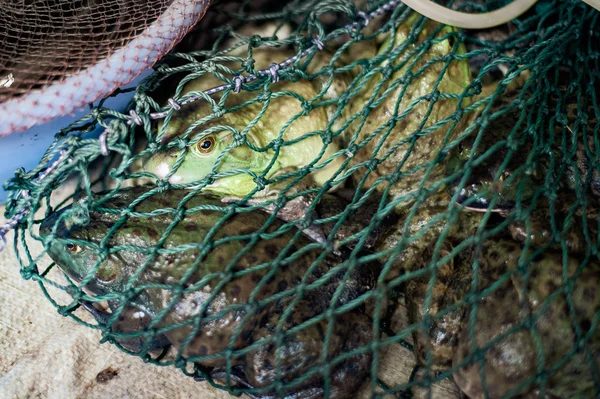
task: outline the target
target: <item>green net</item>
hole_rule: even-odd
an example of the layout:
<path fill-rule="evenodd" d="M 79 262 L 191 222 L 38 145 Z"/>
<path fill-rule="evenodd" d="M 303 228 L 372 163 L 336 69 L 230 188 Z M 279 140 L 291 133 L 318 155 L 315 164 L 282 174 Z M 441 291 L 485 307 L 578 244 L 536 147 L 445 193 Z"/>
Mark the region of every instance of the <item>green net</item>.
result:
<path fill-rule="evenodd" d="M 24 278 L 35 280 L 60 313 L 102 333 L 102 339 L 149 363 L 180 368 L 186 374 L 237 394 L 263 398 L 355 398 L 360 390 L 370 397 L 410 397 L 417 388 L 431 392 L 435 384 L 450 378 L 469 398 L 530 396 L 591 399 L 600 395 L 600 321 L 598 209 L 600 192 L 598 118 L 599 39 L 598 12 L 578 0 L 542 1 L 514 22 L 491 30 L 464 31 L 429 21 L 397 1 L 314 0 L 281 2 L 216 2 L 195 30 L 137 87 L 127 115 L 100 106 L 58 134 L 36 170 L 18 172 L 6 185 L 12 192 L 5 216 L 27 216 L 17 225 L 14 244 Z M 409 379 L 389 378 L 389 354 L 416 364 Z M 503 6 L 501 1 L 457 1 L 447 4 L 457 10 L 482 12 Z M 87 134 L 100 125 L 107 131 L 98 139 Z M 35 239 L 45 245 L 42 254 L 31 251 Z"/>

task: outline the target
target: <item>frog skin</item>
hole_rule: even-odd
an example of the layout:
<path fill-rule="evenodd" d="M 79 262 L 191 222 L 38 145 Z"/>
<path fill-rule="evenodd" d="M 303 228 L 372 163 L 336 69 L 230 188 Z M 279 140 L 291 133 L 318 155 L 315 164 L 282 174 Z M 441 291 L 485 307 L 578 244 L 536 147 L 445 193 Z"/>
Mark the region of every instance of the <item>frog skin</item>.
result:
<path fill-rule="evenodd" d="M 265 314 L 277 314 L 282 299 L 272 299 L 274 295 L 296 288 L 321 251 L 306 249 L 302 256 L 290 263 L 282 262 L 274 275 L 268 275 L 271 269 L 267 266 L 292 239 L 294 232 L 289 231 L 271 239 L 261 239 L 240 258 L 233 262 L 239 252 L 250 243 L 250 236 L 271 217 L 265 212 L 237 212 L 221 226 L 211 239 L 216 242 L 229 236 L 246 235 L 246 239 L 218 244 L 213 248 L 184 283 L 182 296 L 178 299 L 171 289 L 146 287 L 137 297 L 130 299 L 123 315 L 131 315 L 130 307 L 148 314 L 138 326 L 142 330 L 169 305 L 173 305 L 153 328 L 163 328 L 167 340 L 189 360 L 214 369 L 216 377 L 225 365 L 225 356 L 221 352 L 227 348 L 242 349 L 252 342 L 261 329 L 260 320 Z M 67 221 L 57 222 L 61 216 L 67 217 L 64 210 L 54 213 L 43 222 L 40 228 L 40 236 L 49 237 L 56 223 L 56 237 L 78 240 L 76 245 L 66 245 L 54 239 L 48 246 L 48 254 L 66 274 L 79 284 L 87 275 L 89 282 L 84 289 L 96 296 L 122 292 L 133 273 L 139 272 L 138 286 L 149 283 L 177 286 L 199 256 L 202 239 L 227 211 L 201 210 L 187 214 L 171 231 L 162 246 L 167 252 L 160 252 L 154 260 L 149 261 L 143 271 L 138 271 L 150 255 L 127 249 L 111 253 L 94 272 L 98 256 L 93 248 L 106 238 L 108 249 L 127 244 L 152 249 L 173 219 L 173 213 L 156 213 L 156 209 L 175 209 L 190 191 L 177 190 L 148 197 L 135 206 L 135 212 L 114 234 L 107 237 L 107 231 L 119 220 L 119 214 L 105 210 L 122 210 L 146 192 L 149 188 L 138 186 L 122 190 L 111 199 L 102 204 L 104 212 L 90 212 L 88 226 L 80 227 Z M 338 307 L 373 287 L 376 281 L 375 265 L 359 265 L 344 284 L 338 303 L 331 304 L 332 295 L 340 285 L 346 270 L 330 274 L 330 269 L 342 262 L 340 258 L 330 255 L 306 276 L 305 284 L 309 284 L 326 277 L 326 284 L 313 288 L 306 288 L 304 308 L 314 312 L 304 314 L 305 319 L 318 315 L 330 306 Z M 219 198 L 207 193 L 199 193 L 186 202 L 185 209 L 190 210 L 201 205 L 223 206 Z M 301 234 L 292 245 L 290 254 L 311 243 Z M 121 324 L 113 325 L 113 330 L 131 332 L 138 325 L 120 320 Z M 290 362 L 301 363 L 305 357 L 314 358 L 314 353 L 295 352 Z M 307 340 L 315 340 L 314 334 L 298 337 L 300 347 L 315 348 Z M 361 324 L 352 320 L 364 317 L 352 312 L 342 324 L 347 326 Z M 357 366 L 352 362 L 345 362 L 337 373 L 353 372 Z M 264 233 L 274 233 L 283 224 L 276 219 Z M 254 312 L 248 311 L 244 303 L 254 302 L 257 307 Z M 201 306 L 206 306 L 202 323 L 198 320 Z M 172 251 L 182 245 L 190 248 L 182 252 Z M 242 358 L 234 365 L 243 367 L 247 360 Z M 243 376 L 244 381 L 255 383 L 254 377 Z M 193 334 L 193 322 L 199 322 L 198 330 Z M 135 343 L 114 339 L 131 347 Z M 298 391 L 307 391 L 306 385 L 300 385 Z M 214 300 L 208 297 L 219 288 Z M 291 291 L 285 298 L 294 298 Z M 253 373 L 263 372 L 255 368 Z"/>
<path fill-rule="evenodd" d="M 83 300 L 78 301 L 82 308 L 89 312 L 96 320 L 100 324 L 106 326 L 110 326 L 111 333 L 115 335 L 122 334 L 128 334 L 132 337 L 113 337 L 111 340 L 130 352 L 138 354 L 142 354 L 143 349 L 146 345 L 146 338 L 142 335 L 148 328 L 153 319 L 154 314 L 146 308 L 142 310 L 134 306 L 125 306 L 115 321 L 111 323 L 112 312 L 117 311 L 117 306 L 110 301 L 108 303 L 111 311 L 110 313 L 103 309 L 99 309 L 97 304 Z M 170 344 L 168 338 L 163 334 L 157 334 L 149 340 L 147 348 L 148 353 L 157 355 Z"/>
<path fill-rule="evenodd" d="M 448 213 L 451 197 L 444 191 L 430 195 L 423 202 L 413 204 L 412 208 L 406 209 L 393 227 L 388 228 L 377 240 L 374 248 L 376 252 L 391 251 L 401 245 L 404 249 L 397 254 L 393 262 L 395 267 L 386 276 L 386 280 L 392 280 L 404 273 L 421 269 L 427 265 L 435 245 L 443 231 L 447 226 L 446 241 L 454 243 L 459 243 L 475 234 L 482 219 L 483 213 L 477 212 L 468 212 L 456 204 L 453 210 L 458 213 L 453 223 L 449 224 Z M 413 237 L 420 235 L 418 239 Z"/>
<path fill-rule="evenodd" d="M 420 272 L 403 283 L 408 319 L 411 324 L 423 323 L 425 315 L 433 317 L 431 323 L 413 331 L 414 350 L 417 363 L 434 371 L 442 371 L 450 368 L 464 309 L 459 307 L 449 312 L 438 314 L 459 301 L 469 289 L 472 276 L 472 245 L 464 246 L 464 241 L 477 234 L 477 230 L 483 221 L 484 213 L 459 209 L 455 220 L 451 224 L 448 218 L 449 195 L 443 192 L 431 196 L 424 203 L 416 205 L 416 211 L 409 222 L 410 208 L 401 216 L 395 228 L 391 228 L 380 238 L 375 247 L 377 251 L 390 251 L 401 245 L 403 249 L 394 257 L 393 266 L 385 277 L 386 282 L 392 282 L 407 273 Z M 434 268 L 431 262 L 438 241 L 446 228 L 448 228 L 437 256 L 438 263 L 460 245 L 463 249 Z M 503 219 L 500 215 L 492 214 L 486 225 L 486 229 L 501 223 Z M 436 279 L 431 292 L 431 301 L 425 306 L 430 280 L 435 269 Z M 426 358 L 430 352 L 430 360 Z M 421 238 L 415 238 L 419 233 Z"/>
<path fill-rule="evenodd" d="M 357 201 L 351 206 L 353 198 L 357 192 L 353 189 L 341 189 L 332 194 L 325 194 L 316 205 L 315 210 L 319 220 L 334 219 L 320 225 L 325 235 L 336 243 L 344 242 L 343 249 L 353 250 L 361 238 L 358 234 L 366 234 L 365 229 L 378 212 L 382 197 L 381 193 L 373 192 L 365 197 L 364 192 L 359 192 Z M 375 248 L 378 239 L 391 229 L 395 228 L 398 217 L 394 212 L 388 212 L 381 218 L 373 229 L 366 237 L 360 249 L 372 252 Z M 336 227 L 342 217 L 347 214 L 345 220 Z"/>
<path fill-rule="evenodd" d="M 584 217 L 583 210 L 579 206 L 573 210 L 569 209 L 576 200 L 573 195 L 564 194 L 557 197 L 554 212 L 550 211 L 549 202 L 544 199 L 535 204 L 531 212 L 511 221 L 508 228 L 513 239 L 536 248 L 560 251 L 565 246 L 570 254 L 584 255 L 594 247 L 598 241 L 597 208 L 587 208 Z"/>
<path fill-rule="evenodd" d="M 433 131 L 421 134 L 420 131 L 430 128 L 453 114 L 459 101 L 453 98 L 439 98 L 433 106 L 426 122 L 420 127 L 429 110 L 430 102 L 423 100 L 411 107 L 412 103 L 431 92 L 445 65 L 440 59 L 452 51 L 452 39 L 439 40 L 421 55 L 414 66 L 410 66 L 416 56 L 409 54 L 441 25 L 433 21 L 427 21 L 420 31 L 415 44 L 411 44 L 391 65 L 398 69 L 400 62 L 407 62 L 398 70 L 393 72 L 376 97 L 378 105 L 371 110 L 367 116 L 357 118 L 345 132 L 345 138 L 348 145 L 358 146 L 352 160 L 353 165 L 365 165 L 377 157 L 379 163 L 368 169 L 359 167 L 353 177 L 358 186 L 364 175 L 368 172 L 363 188 L 371 188 L 378 179 L 393 176 L 401 164 L 402 177 L 390 187 L 390 196 L 394 199 L 408 198 L 396 204 L 399 212 L 412 202 L 410 197 L 415 194 L 427 171 L 429 181 L 436 181 L 444 172 L 442 159 L 436 160 L 438 150 L 451 141 L 468 118 L 462 118 L 446 140 L 451 120 Z M 455 59 L 450 63 L 437 88 L 441 94 L 461 95 L 471 81 L 467 59 Z M 351 101 L 352 114 L 364 113 L 365 105 L 371 103 L 370 99 L 383 78 L 380 72 L 362 80 L 362 87 Z M 397 27 L 394 43 L 396 47 L 405 44 L 418 17 L 414 14 Z M 387 135 L 387 129 L 380 130 L 373 138 L 374 132 L 399 115 L 403 115 Z M 404 77 L 407 72 L 414 73 L 421 71 L 407 84 L 398 84 L 390 89 L 393 83 Z M 435 37 L 441 37 L 455 31 L 453 27 L 443 27 Z M 389 34 L 387 41 L 381 46 L 378 55 L 385 53 L 393 38 Z M 377 184 L 377 190 L 385 191 L 389 184 L 384 181 Z M 458 46 L 457 54 L 465 54 L 464 44 Z M 425 166 L 435 161 L 436 165 L 430 172 Z M 463 108 L 469 104 L 469 100 L 466 96 L 462 103 Z M 433 62 L 423 71 L 419 70 L 429 62 Z M 383 97 L 386 90 L 390 91 Z M 389 61 L 384 61 L 383 66 Z"/>
<path fill-rule="evenodd" d="M 435 371 L 454 369 L 454 381 L 469 398 L 486 398 L 480 375 L 480 364 L 476 361 L 463 367 L 462 362 L 472 354 L 469 332 L 470 314 L 468 310 L 471 305 L 465 304 L 442 315 L 436 314 L 467 298 L 473 283 L 473 262 L 476 257 L 479 263 L 477 292 L 481 292 L 516 270 L 523 251 L 523 244 L 504 236 L 491 238 L 483 243 L 480 252 L 473 248 L 462 251 L 450 261 L 438 268 L 437 278 L 428 307 L 424 308 L 430 276 L 410 280 L 406 289 L 406 301 L 410 324 L 423 323 L 425 313 L 434 317 L 432 324 L 413 332 L 418 363 Z M 523 291 L 524 276 L 513 273 L 497 291 L 485 295 L 478 308 L 474 330 L 476 343 L 481 349 L 500 334 L 521 323 L 529 316 L 541 311 L 544 301 L 563 286 L 561 251 L 548 250 L 535 258 L 529 269 L 531 273 L 527 289 Z M 489 398 L 502 398 L 527 379 L 534 378 L 537 372 L 537 353 L 533 336 L 529 330 L 520 330 L 486 350 L 485 375 Z M 547 368 L 557 364 L 569 353 L 575 344 L 575 334 L 564 294 L 560 294 L 538 320 L 535 325 L 541 340 Z M 596 293 L 600 277 L 600 263 L 594 259 L 584 269 L 574 283 L 573 302 L 582 336 L 590 334 L 587 346 L 597 370 L 600 363 L 600 331 L 590 331 L 593 319 L 600 309 L 600 294 Z M 574 357 L 549 378 L 544 392 L 552 398 L 582 398 L 593 397 L 595 390 L 590 364 L 584 353 L 576 353 Z M 583 258 L 572 254 L 568 259 L 568 275 L 572 276 Z M 531 384 L 516 393 L 527 395 L 541 387 Z M 531 247 L 529 257 L 537 248 Z"/>
<path fill-rule="evenodd" d="M 496 199 L 492 212 L 506 213 L 513 209 L 518 197 L 523 201 L 528 201 L 543 184 L 547 170 L 543 162 L 537 162 L 527 169 L 523 169 L 533 148 L 531 138 L 526 136 L 523 131 L 527 124 L 527 120 L 519 121 L 524 113 L 526 116 L 527 109 L 522 110 L 510 105 L 521 97 L 520 89 L 507 92 L 495 101 L 488 115 L 503 111 L 501 115 L 490 120 L 487 126 L 481 133 L 481 140 L 473 152 L 473 148 L 479 132 L 477 128 L 451 151 L 446 168 L 446 175 L 458 174 L 455 184 L 450 186 L 450 194 L 455 195 L 459 191 L 458 201 L 470 210 L 484 212 L 491 206 L 492 199 Z M 498 146 L 499 140 L 511 140 L 519 145 L 517 150 L 509 154 L 507 146 Z M 467 179 L 463 185 L 459 184 L 467 171 L 464 163 L 471 157 L 478 163 L 471 165 Z M 524 100 L 529 97 L 525 93 Z M 504 164 L 509 155 L 508 163 Z M 493 151 L 490 155 L 487 151 Z"/>
<path fill-rule="evenodd" d="M 564 135 L 568 144 L 565 149 L 557 142 L 555 146 L 555 151 L 559 159 L 567 163 L 566 185 L 570 190 L 581 193 L 585 192 L 591 197 L 593 205 L 598 208 L 598 201 L 600 197 L 600 173 L 597 166 L 598 153 L 595 129 L 598 125 L 598 116 L 591 98 L 587 97 L 586 102 L 579 104 L 580 100 L 575 94 L 565 95 L 569 87 L 561 85 L 559 89 L 565 98 L 562 110 L 566 123 L 563 128 L 559 126 L 555 127 L 555 133 L 559 141 Z M 587 121 L 586 125 L 577 124 L 579 113 L 585 114 Z M 555 111 L 558 98 L 554 94 L 549 100 Z M 573 147 L 572 142 L 576 142 L 574 150 Z"/>
<path fill-rule="evenodd" d="M 473 245 L 463 246 L 465 240 L 477 234 L 477 230 L 483 222 L 483 213 L 462 209 L 453 223 L 449 226 L 447 211 L 450 200 L 441 193 L 432 196 L 418 207 L 412 219 L 408 224 L 407 237 L 413 237 L 419 233 L 423 234 L 420 238 L 408 243 L 396 258 L 391 272 L 385 276 L 387 281 L 395 279 L 404 273 L 420 271 L 430 267 L 433 251 L 444 229 L 449 227 L 436 259 L 440 260 L 460 245 L 463 249 L 444 262 L 435 266 L 436 279 L 431 291 L 431 300 L 426 304 L 427 295 L 432 274 L 428 271 L 410 278 L 404 285 L 405 300 L 410 324 L 423 323 L 425 315 L 433 317 L 431 324 L 424 324 L 422 328 L 413 331 L 414 349 L 418 364 L 429 367 L 432 371 L 450 370 L 463 322 L 464 305 L 448 312 L 447 309 L 462 300 L 471 288 L 473 276 Z M 590 248 L 583 233 L 583 219 L 573 215 L 570 226 L 565 226 L 565 215 L 557 212 L 553 216 L 558 231 L 563 231 L 555 241 L 550 240 L 550 219 L 547 203 L 539 202 L 532 213 L 513 220 L 487 240 L 502 240 L 505 252 L 519 252 L 521 246 L 527 245 L 534 250 L 562 251 L 562 245 L 566 245 L 570 254 L 586 255 Z M 408 216 L 401 216 L 396 228 L 389 229 L 376 245 L 376 251 L 389 250 L 402 244 L 403 232 Z M 480 263 L 478 277 L 481 289 L 498 279 L 507 270 Z M 504 215 L 493 212 L 483 228 L 487 231 L 507 222 Z M 597 230 L 594 219 L 587 219 L 588 234 L 592 244 L 597 241 Z M 523 218 L 529 219 L 529 228 Z M 438 216 L 445 216 L 437 221 Z"/>
<path fill-rule="evenodd" d="M 514 272 L 501 287 L 484 297 L 478 307 L 473 330 L 475 344 L 481 348 L 512 328 L 521 324 L 530 316 L 536 316 L 534 324 L 541 351 L 544 357 L 544 369 L 548 370 L 563 360 L 577 343 L 575 325 L 587 340 L 580 351 L 575 352 L 571 358 L 549 376 L 544 388 L 552 396 L 562 398 L 587 398 L 597 396 L 597 389 L 594 385 L 593 368 L 597 371 L 600 366 L 600 331 L 593 329 L 593 320 L 600 310 L 600 263 L 595 257 L 582 267 L 583 257 L 571 255 L 566 260 L 566 276 L 573 278 L 572 293 L 572 314 L 563 290 L 563 253 L 550 250 L 535 256 L 527 268 L 528 278 L 517 272 L 520 257 L 524 254 L 526 263 L 532 258 L 533 250 L 523 253 L 524 249 L 513 241 L 499 240 L 484 244 L 479 258 L 483 267 Z M 515 389 L 522 383 L 536 376 L 538 364 L 538 356 L 535 339 L 530 329 L 525 328 L 516 331 L 493 344 L 485 353 L 484 371 L 489 397 L 494 398 L 503 397 L 514 389 L 520 394 L 537 388 L 533 382 L 519 390 Z M 462 391 L 472 398 L 484 398 L 485 394 L 480 374 L 480 363 L 476 361 L 462 365 L 472 353 L 469 324 L 470 313 L 466 312 L 453 362 L 455 368 L 454 379 Z"/>

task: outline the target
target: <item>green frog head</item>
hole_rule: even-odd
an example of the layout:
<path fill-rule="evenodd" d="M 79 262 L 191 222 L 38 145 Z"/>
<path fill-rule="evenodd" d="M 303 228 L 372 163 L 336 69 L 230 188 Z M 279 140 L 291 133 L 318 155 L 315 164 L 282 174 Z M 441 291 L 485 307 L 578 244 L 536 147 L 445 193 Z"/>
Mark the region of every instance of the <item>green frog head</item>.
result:
<path fill-rule="evenodd" d="M 201 183 L 205 178 L 213 173 L 223 173 L 237 171 L 249 171 L 261 176 L 265 172 L 268 179 L 278 168 L 279 163 L 275 161 L 271 166 L 272 157 L 266 152 L 259 152 L 254 150 L 246 144 L 236 146 L 233 133 L 228 130 L 209 134 L 201 133 L 191 139 L 180 162 L 181 152 L 180 148 L 174 148 L 164 152 L 158 153 L 146 163 L 145 168 L 153 172 L 161 179 L 168 178 L 171 183 L 176 184 Z M 235 195 L 242 195 L 251 191 L 255 186 L 252 175 L 247 173 L 232 175 L 217 179 L 212 183 L 207 191 L 215 191 L 221 193 Z M 246 137 L 249 142 L 256 141 L 251 137 Z"/>
<path fill-rule="evenodd" d="M 144 169 L 162 179 L 168 178 L 171 183 L 196 186 L 213 171 L 221 174 L 204 189 L 224 195 L 242 197 L 250 193 L 256 186 L 256 175 L 269 179 L 277 173 L 287 173 L 310 165 L 315 168 L 310 175 L 312 181 L 318 185 L 323 185 L 342 167 L 343 159 L 337 154 L 339 147 L 335 139 L 326 145 L 321 136 L 328 128 L 329 121 L 335 109 L 335 105 L 318 105 L 317 99 L 328 100 L 339 95 L 347 88 L 348 74 L 339 74 L 331 84 L 318 76 L 311 80 L 303 79 L 297 81 L 282 79 L 269 85 L 270 94 L 263 92 L 262 82 L 237 93 L 217 94 L 212 98 L 223 107 L 224 113 L 216 113 L 211 103 L 200 100 L 185 105 L 175 112 L 166 125 L 160 120 L 157 129 L 157 138 L 162 144 L 161 148 L 145 161 Z M 258 48 L 253 53 L 256 70 L 267 68 L 273 60 L 284 60 L 295 55 L 294 51 L 278 48 Z M 204 91 L 224 84 L 224 80 L 208 74 L 189 81 L 183 86 L 182 95 Z M 306 71 L 311 74 L 330 61 L 328 56 L 320 55 Z M 231 62 L 222 64 L 234 70 L 240 70 L 242 63 Z"/>

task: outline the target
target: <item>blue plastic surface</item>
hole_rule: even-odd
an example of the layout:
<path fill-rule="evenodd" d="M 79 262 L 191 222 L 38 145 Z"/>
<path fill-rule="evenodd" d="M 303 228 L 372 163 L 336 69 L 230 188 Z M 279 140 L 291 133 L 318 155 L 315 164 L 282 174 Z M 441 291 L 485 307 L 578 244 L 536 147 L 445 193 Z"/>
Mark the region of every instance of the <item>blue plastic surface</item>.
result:
<path fill-rule="evenodd" d="M 3 187 L 4 182 L 13 177 L 15 170 L 21 167 L 27 170 L 31 170 L 40 162 L 41 158 L 54 139 L 54 135 L 61 129 L 89 113 L 89 107 L 84 107 L 70 115 L 60 117 L 42 125 L 36 126 L 26 131 L 12 134 L 0 139 L 0 204 L 5 202 L 8 194 Z M 122 93 L 105 101 L 104 107 L 123 112 L 134 95 L 133 91 L 126 93 Z M 133 87 L 140 83 L 140 80 L 148 76 L 153 70 L 148 70 L 122 88 L 128 88 Z M 94 131 L 85 136 L 96 137 L 103 131 L 101 126 Z"/>

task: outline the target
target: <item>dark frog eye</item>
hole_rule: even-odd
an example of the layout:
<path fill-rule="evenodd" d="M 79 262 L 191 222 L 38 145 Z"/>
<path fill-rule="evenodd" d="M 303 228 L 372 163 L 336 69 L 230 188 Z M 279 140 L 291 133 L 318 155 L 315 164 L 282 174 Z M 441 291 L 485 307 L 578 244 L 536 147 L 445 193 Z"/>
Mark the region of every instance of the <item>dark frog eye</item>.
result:
<path fill-rule="evenodd" d="M 213 137 L 206 137 L 202 139 L 196 144 L 196 146 L 197 150 L 202 154 L 207 154 L 213 151 L 214 147 L 215 141 Z"/>
<path fill-rule="evenodd" d="M 80 251 L 80 249 L 79 245 L 70 243 L 69 243 L 65 245 L 68 252 L 72 253 L 76 253 Z"/>

